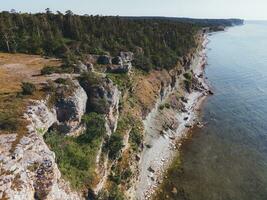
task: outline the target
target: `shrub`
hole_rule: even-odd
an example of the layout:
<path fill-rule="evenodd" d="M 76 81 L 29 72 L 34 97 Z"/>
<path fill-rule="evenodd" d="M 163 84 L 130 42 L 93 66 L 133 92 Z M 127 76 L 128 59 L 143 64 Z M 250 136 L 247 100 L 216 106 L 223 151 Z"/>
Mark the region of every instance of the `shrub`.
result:
<path fill-rule="evenodd" d="M 59 78 L 55 80 L 56 83 L 66 85 L 67 83 L 67 79 Z"/>
<path fill-rule="evenodd" d="M 44 75 L 49 75 L 55 73 L 56 73 L 57 69 L 56 71 L 56 67 L 50 66 L 46 66 L 41 70 L 41 74 Z"/>
<path fill-rule="evenodd" d="M 117 184 L 113 183 L 111 186 L 109 195 L 108 200 L 123 200 L 125 199 L 124 195 L 120 190 Z"/>
<path fill-rule="evenodd" d="M 132 176 L 132 172 L 130 168 L 125 169 L 122 173 L 121 176 L 121 178 L 122 180 L 126 180 L 130 178 Z"/>
<path fill-rule="evenodd" d="M 1 130 L 15 131 L 17 129 L 17 125 L 18 123 L 17 119 L 11 116 L 6 114 L 7 113 L 0 113 L 0 130 Z"/>
<path fill-rule="evenodd" d="M 86 129 L 85 133 L 78 137 L 77 140 L 81 143 L 90 143 L 93 139 L 98 138 L 100 138 L 104 136 L 106 132 L 105 125 L 105 120 L 103 116 L 99 114 L 93 112 L 83 116 L 83 121 L 86 125 L 87 128 Z"/>
<path fill-rule="evenodd" d="M 34 84 L 27 82 L 22 82 L 22 86 L 21 84 L 22 90 L 22 94 L 25 95 L 32 95 L 36 90 L 36 88 Z"/>
<path fill-rule="evenodd" d="M 163 110 L 165 107 L 162 103 L 159 107 L 160 110 Z"/>
<path fill-rule="evenodd" d="M 169 103 L 164 103 L 166 104 L 161 104 L 159 107 L 160 110 L 163 110 L 165 108 L 169 109 L 171 107 Z"/>
<path fill-rule="evenodd" d="M 143 136 L 141 132 L 134 127 L 130 133 L 130 138 L 131 142 L 135 144 L 137 147 L 141 145 L 142 144 Z"/>
<path fill-rule="evenodd" d="M 192 80 L 192 73 L 188 72 L 184 74 L 184 77 L 188 80 Z"/>
<path fill-rule="evenodd" d="M 171 107 L 169 103 L 166 103 L 164 104 L 165 108 L 169 109 Z"/>
<path fill-rule="evenodd" d="M 108 151 L 109 158 L 114 160 L 115 159 L 119 156 L 120 152 L 124 145 L 123 144 L 123 137 L 120 135 L 116 133 L 114 133 L 110 138 L 108 142 L 106 143 Z"/>

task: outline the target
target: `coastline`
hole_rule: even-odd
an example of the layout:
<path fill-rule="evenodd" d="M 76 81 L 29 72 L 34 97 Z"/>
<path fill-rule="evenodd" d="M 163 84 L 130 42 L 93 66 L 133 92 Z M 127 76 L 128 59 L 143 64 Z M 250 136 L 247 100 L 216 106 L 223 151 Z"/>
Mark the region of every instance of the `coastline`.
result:
<path fill-rule="evenodd" d="M 151 135 L 145 140 L 149 145 L 149 149 L 147 146 L 142 154 L 140 168 L 140 176 L 136 191 L 136 196 L 138 200 L 149 199 L 151 198 L 158 187 L 163 181 L 165 172 L 172 162 L 181 144 L 181 140 L 186 137 L 193 126 L 197 124 L 202 125 L 198 120 L 198 112 L 203 102 L 208 95 L 209 87 L 205 80 L 204 71 L 207 60 L 206 55 L 206 46 L 208 42 L 207 35 L 204 35 L 201 49 L 195 53 L 196 55 L 190 67 L 196 76 L 198 81 L 206 88 L 202 91 L 194 91 L 190 93 L 186 93 L 187 102 L 184 103 L 184 105 L 186 112 L 177 112 L 175 118 L 179 124 L 175 131 L 169 129 L 164 136 L 155 136 L 155 127 L 157 126 L 155 118 L 158 111 L 158 106 L 161 101 L 156 103 L 155 107 L 143 122 L 144 122 L 145 130 L 148 135 Z"/>

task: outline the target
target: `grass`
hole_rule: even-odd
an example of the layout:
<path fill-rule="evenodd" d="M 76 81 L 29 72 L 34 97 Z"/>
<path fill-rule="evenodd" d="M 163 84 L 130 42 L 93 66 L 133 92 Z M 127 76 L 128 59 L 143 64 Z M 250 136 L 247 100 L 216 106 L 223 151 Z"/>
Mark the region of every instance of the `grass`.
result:
<path fill-rule="evenodd" d="M 13 132 L 17 132 L 21 131 L 22 127 L 25 123 L 25 120 L 23 120 L 23 113 L 25 112 L 26 102 L 26 98 L 18 96 L 15 92 L 14 94 L 0 94 L 0 130 L 5 131 Z"/>
<path fill-rule="evenodd" d="M 105 134 L 105 128 L 104 124 L 105 122 L 103 116 L 95 113 L 91 113 L 83 117 L 87 128 L 85 132 L 80 136 L 76 138 L 70 137 L 65 136 L 59 133 L 53 132 L 45 134 L 44 138 L 51 150 L 55 152 L 56 156 L 56 161 L 62 174 L 65 179 L 69 181 L 73 189 L 84 190 L 88 189 L 94 185 L 94 181 L 97 175 L 95 174 L 96 162 L 96 157 L 102 142 L 102 140 Z"/>
<path fill-rule="evenodd" d="M 126 91 L 124 90 L 128 89 L 132 87 L 132 82 L 128 74 L 119 74 L 109 73 L 108 72 L 107 77 L 113 81 L 113 83 L 117 85 L 119 90 L 122 91 Z"/>
<path fill-rule="evenodd" d="M 49 133 L 45 135 L 45 141 L 49 146 L 51 150 L 55 152 L 56 156 L 56 161 L 61 172 L 64 178 L 70 182 L 71 186 L 75 189 L 86 189 L 86 187 L 90 187 L 93 183 L 95 175 L 96 159 L 96 155 L 99 149 L 101 141 L 99 138 L 93 140 L 88 144 L 78 142 L 75 138 L 72 138 L 61 135 L 58 133 Z"/>

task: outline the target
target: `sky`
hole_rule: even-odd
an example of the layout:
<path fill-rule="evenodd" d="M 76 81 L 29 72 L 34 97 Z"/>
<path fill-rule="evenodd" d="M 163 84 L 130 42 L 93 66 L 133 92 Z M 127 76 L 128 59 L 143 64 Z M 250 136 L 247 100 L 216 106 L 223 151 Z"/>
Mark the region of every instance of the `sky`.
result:
<path fill-rule="evenodd" d="M 64 12 L 67 10 L 72 10 L 75 14 L 104 15 L 138 16 L 159 16 L 180 17 L 203 18 L 238 18 L 254 20 L 267 20 L 267 0 L 0 0 L 0 10 L 10 11 L 12 9 L 23 12 L 32 12 L 32 13 L 44 11 L 46 7 L 54 11 L 60 10 L 58 11 Z"/>

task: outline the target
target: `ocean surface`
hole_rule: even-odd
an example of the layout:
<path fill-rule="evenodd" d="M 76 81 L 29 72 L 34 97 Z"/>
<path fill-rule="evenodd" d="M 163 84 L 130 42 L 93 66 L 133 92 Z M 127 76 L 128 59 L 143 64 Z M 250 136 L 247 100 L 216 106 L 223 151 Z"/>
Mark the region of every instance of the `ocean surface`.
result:
<path fill-rule="evenodd" d="M 207 48 L 208 64 L 206 68 L 206 75 L 216 95 L 207 98 L 203 106 L 203 110 L 200 118 L 208 124 L 203 128 L 195 130 L 192 137 L 186 141 L 182 148 L 180 158 L 182 162 L 181 167 L 174 170 L 169 178 L 171 179 L 168 188 L 164 188 L 169 195 L 170 199 L 203 200 L 267 200 L 267 22 L 245 22 L 245 25 L 230 28 L 226 31 L 213 34 L 209 37 L 210 41 Z"/>

